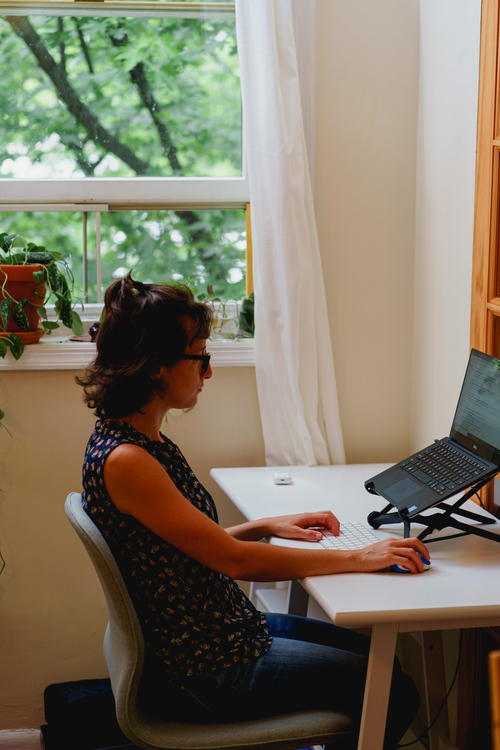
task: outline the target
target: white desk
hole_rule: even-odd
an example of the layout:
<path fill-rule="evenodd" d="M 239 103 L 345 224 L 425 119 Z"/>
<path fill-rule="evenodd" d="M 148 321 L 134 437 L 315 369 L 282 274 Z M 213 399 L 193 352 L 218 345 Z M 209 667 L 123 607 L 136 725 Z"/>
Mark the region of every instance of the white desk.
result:
<path fill-rule="evenodd" d="M 471 535 L 462 538 L 431 542 L 432 567 L 420 576 L 391 573 L 360 574 L 356 573 L 311 577 L 301 581 L 303 587 L 320 605 L 335 624 L 348 627 L 370 627 L 372 634 L 358 750 L 381 750 L 382 746 L 392 667 L 398 632 L 425 631 L 500 625 L 500 544 Z M 273 484 L 273 475 L 280 467 L 223 468 L 212 469 L 211 476 L 245 517 L 250 520 L 271 515 L 330 509 L 342 520 L 365 520 L 369 511 L 382 509 L 386 501 L 365 491 L 363 481 L 382 470 L 388 465 L 356 465 L 305 467 L 282 467 L 292 474 L 294 484 L 278 486 Z M 403 535 L 402 524 L 379 529 L 381 538 Z M 317 545 L 276 539 L 277 544 L 311 548 Z M 479 507 L 469 501 L 463 506 L 481 514 Z M 486 528 L 500 534 L 500 524 Z M 448 531 L 444 530 L 424 541 L 446 535 Z M 422 527 L 412 525 L 412 534 L 418 534 Z"/>

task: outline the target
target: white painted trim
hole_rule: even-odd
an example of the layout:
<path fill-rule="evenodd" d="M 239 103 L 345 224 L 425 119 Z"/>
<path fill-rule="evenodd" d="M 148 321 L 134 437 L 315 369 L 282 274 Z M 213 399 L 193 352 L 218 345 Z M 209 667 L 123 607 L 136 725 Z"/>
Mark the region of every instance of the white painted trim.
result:
<path fill-rule="evenodd" d="M 82 2 L 50 0 L 16 0 L 12 1 L 2 0 L 0 4 L 0 12 L 11 15 L 25 15 L 29 14 L 57 16 L 62 15 L 81 16 L 101 16 L 108 17 L 115 16 L 140 17 L 174 17 L 187 18 L 198 17 L 223 18 L 234 14 L 234 4 L 226 3 L 185 3 L 165 2 L 161 3 L 133 2 L 106 2 L 106 4 L 99 2 Z"/>
<path fill-rule="evenodd" d="M 43 338 L 38 344 L 28 345 L 20 360 L 14 360 L 9 352 L 4 359 L 0 359 L 0 371 L 75 370 L 83 370 L 95 356 L 95 344 L 88 342 L 72 342 L 65 338 L 52 336 Z M 250 367 L 255 366 L 254 339 L 236 339 L 227 341 L 215 340 L 209 342 L 208 348 L 212 355 L 211 364 L 215 367 Z"/>
<path fill-rule="evenodd" d="M 209 178 L 186 178 L 138 177 L 134 178 L 39 179 L 0 179 L 0 203 L 11 205 L 18 203 L 26 210 L 26 204 L 41 204 L 46 211 L 47 204 L 55 202 L 67 204 L 75 202 L 86 204 L 88 211 L 93 210 L 92 204 L 115 204 L 128 207 L 148 205 L 168 208 L 195 207 L 240 207 L 250 200 L 247 177 Z M 111 210 L 114 205 L 107 205 Z"/>
<path fill-rule="evenodd" d="M 89 207 L 88 203 L 77 204 L 77 203 L 26 203 L 0 203 L 0 210 L 5 212 L 26 211 L 48 212 L 52 211 L 63 212 L 73 212 L 77 211 L 86 212 L 90 210 L 93 212 L 108 211 L 110 207 L 106 204 L 98 204 L 92 203 Z"/>

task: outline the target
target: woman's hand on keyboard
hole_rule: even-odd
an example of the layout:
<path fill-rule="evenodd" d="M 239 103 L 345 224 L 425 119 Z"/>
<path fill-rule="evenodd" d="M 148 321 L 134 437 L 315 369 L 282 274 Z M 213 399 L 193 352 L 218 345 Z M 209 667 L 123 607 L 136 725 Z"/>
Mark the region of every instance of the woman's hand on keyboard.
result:
<path fill-rule="evenodd" d="M 420 556 L 430 561 L 429 551 L 422 541 L 415 537 L 403 539 L 390 538 L 368 546 L 356 551 L 356 556 L 359 556 L 360 571 L 368 572 L 381 570 L 392 565 L 401 565 L 411 573 L 420 573 L 424 571 L 425 567 Z"/>
<path fill-rule="evenodd" d="M 308 541 L 319 541 L 323 535 L 321 529 L 327 530 L 336 536 L 339 534 L 340 525 L 338 520 L 334 514 L 330 511 L 322 511 L 320 512 L 306 513 L 273 517 L 264 519 L 268 530 L 266 536 L 272 536 L 295 540 Z"/>

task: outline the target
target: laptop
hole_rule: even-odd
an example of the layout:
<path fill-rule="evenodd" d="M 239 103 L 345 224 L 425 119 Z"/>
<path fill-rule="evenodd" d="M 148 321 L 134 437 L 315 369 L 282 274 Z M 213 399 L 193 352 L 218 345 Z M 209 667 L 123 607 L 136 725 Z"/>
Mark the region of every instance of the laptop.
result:
<path fill-rule="evenodd" d="M 390 468 L 367 480 L 364 487 L 369 491 L 386 499 L 403 515 L 410 518 L 467 488 L 484 483 L 495 476 L 500 468 L 500 360 L 474 349 L 470 356 L 449 437 L 442 438 Z"/>

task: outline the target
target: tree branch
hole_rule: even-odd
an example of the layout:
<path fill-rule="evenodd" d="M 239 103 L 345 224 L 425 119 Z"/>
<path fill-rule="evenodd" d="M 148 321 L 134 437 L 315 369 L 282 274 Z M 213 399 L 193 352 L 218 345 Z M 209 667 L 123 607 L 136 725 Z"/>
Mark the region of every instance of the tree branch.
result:
<path fill-rule="evenodd" d="M 172 140 L 168 129 L 161 119 L 160 114 L 160 107 L 153 95 L 146 74 L 144 62 L 140 61 L 130 71 L 130 78 L 136 86 L 143 104 L 149 112 L 158 134 L 162 147 L 163 151 L 167 158 L 173 171 L 178 174 L 182 174 L 182 168 L 177 156 L 177 152 Z"/>
<path fill-rule="evenodd" d="M 146 73 L 146 69 L 143 61 L 139 61 L 129 72 L 130 78 L 138 90 L 141 101 L 149 113 L 157 131 L 163 151 L 168 160 L 173 171 L 177 174 L 182 174 L 182 167 L 179 161 L 176 148 L 171 138 L 168 128 L 162 120 L 160 116 L 160 107 L 152 92 Z M 112 33 L 108 35 L 114 47 L 122 47 L 129 44 L 129 37 L 126 33 L 122 36 L 116 37 Z"/>
<path fill-rule="evenodd" d="M 23 17 L 4 17 L 17 35 L 21 38 L 35 57 L 41 69 L 47 74 L 53 85 L 59 98 L 78 123 L 84 127 L 90 139 L 122 160 L 138 175 L 146 175 L 150 170 L 148 163 L 139 158 L 110 132 L 102 126 L 94 114 L 82 101 L 70 82 L 62 64 L 58 65 L 27 18 Z M 163 150 L 173 171 L 178 174 L 183 171 L 168 129 L 160 117 L 160 108 L 153 95 L 147 78 L 144 64 L 141 60 L 129 73 L 131 79 L 138 90 L 142 102 L 150 114 L 160 139 Z M 191 228 L 200 221 L 194 210 L 174 211 L 181 218 L 188 224 L 190 240 L 193 244 L 204 243 L 211 236 L 202 228 Z M 92 176 L 100 160 L 92 164 L 85 157 L 81 146 L 68 140 L 65 145 L 72 151 L 78 165 L 87 176 Z M 198 250 L 201 261 L 209 264 L 213 261 L 211 250 Z M 89 69 L 93 73 L 91 59 L 85 55 L 85 46 L 82 47 Z M 123 40 L 110 40 L 114 43 L 123 44 Z"/>
<path fill-rule="evenodd" d="M 145 175 L 149 172 L 149 164 L 136 156 L 132 150 L 122 143 L 111 132 L 104 128 L 94 114 L 80 99 L 77 93 L 70 83 L 64 69 L 58 65 L 27 18 L 23 17 L 4 17 L 15 33 L 23 40 L 37 60 L 42 70 L 47 74 L 54 86 L 58 97 L 65 105 L 74 118 L 84 127 L 94 141 L 119 158 L 138 174 Z"/>
<path fill-rule="evenodd" d="M 71 139 L 67 139 L 60 135 L 60 139 L 63 146 L 73 152 L 74 157 L 78 165 L 82 171 L 87 177 L 91 177 L 95 175 L 95 169 L 97 165 L 93 164 L 85 157 L 84 150 L 84 143 L 83 145 Z"/>
<path fill-rule="evenodd" d="M 60 64 L 64 71 L 66 68 L 66 55 L 64 39 L 64 20 L 61 16 L 57 18 L 58 31 L 61 39 L 59 43 Z"/>
<path fill-rule="evenodd" d="M 83 33 L 79 23 L 79 19 L 74 16 L 73 21 L 76 28 L 80 44 L 80 47 L 84 56 L 88 69 L 91 74 L 94 74 L 94 70 L 92 60 L 90 56 L 90 52 Z"/>

